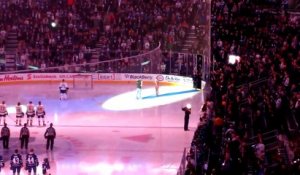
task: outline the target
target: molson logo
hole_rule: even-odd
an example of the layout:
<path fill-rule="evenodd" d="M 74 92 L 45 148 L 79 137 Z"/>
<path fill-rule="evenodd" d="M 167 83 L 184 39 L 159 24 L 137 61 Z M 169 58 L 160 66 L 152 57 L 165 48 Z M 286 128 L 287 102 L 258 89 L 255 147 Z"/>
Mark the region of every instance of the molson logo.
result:
<path fill-rule="evenodd" d="M 163 81 L 164 80 L 164 76 L 160 75 L 157 75 L 156 78 L 158 81 Z"/>
<path fill-rule="evenodd" d="M 6 75 L 2 78 L 1 76 L 0 81 L 17 81 L 24 80 L 23 76 L 18 75 L 20 76 L 16 75 Z"/>
<path fill-rule="evenodd" d="M 150 75 L 139 75 L 129 74 L 125 74 L 125 78 L 128 79 L 139 80 L 137 79 L 148 80 L 152 80 L 152 76 Z"/>

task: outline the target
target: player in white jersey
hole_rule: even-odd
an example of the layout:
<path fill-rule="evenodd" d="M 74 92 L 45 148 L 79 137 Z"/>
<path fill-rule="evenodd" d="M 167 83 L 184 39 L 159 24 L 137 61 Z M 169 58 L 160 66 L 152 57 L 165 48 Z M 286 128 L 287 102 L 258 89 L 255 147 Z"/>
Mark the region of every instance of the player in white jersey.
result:
<path fill-rule="evenodd" d="M 2 101 L 1 105 L 0 103 L 0 125 L 1 123 L 2 117 L 3 119 L 3 124 L 6 123 L 6 117 L 8 114 L 6 106 L 5 101 Z"/>
<path fill-rule="evenodd" d="M 66 83 L 64 79 L 63 79 L 59 86 L 60 94 L 60 100 L 63 100 L 67 99 L 67 93 L 69 88 L 68 87 L 67 81 Z"/>
<path fill-rule="evenodd" d="M 26 113 L 27 117 L 27 121 L 28 125 L 32 126 L 33 117 L 35 116 L 34 104 L 33 104 L 31 100 L 27 106 L 27 110 Z"/>
<path fill-rule="evenodd" d="M 17 125 L 21 126 L 22 124 L 21 125 L 22 121 L 23 116 L 24 118 L 24 113 L 22 109 L 21 104 L 19 101 L 16 106 L 16 125 Z"/>
<path fill-rule="evenodd" d="M 38 118 L 38 123 L 40 127 L 40 121 L 42 117 L 43 122 L 43 126 L 46 126 L 45 121 L 45 115 L 46 113 L 44 107 L 41 102 L 40 100 L 38 103 L 38 105 L 36 109 L 36 114 Z"/>

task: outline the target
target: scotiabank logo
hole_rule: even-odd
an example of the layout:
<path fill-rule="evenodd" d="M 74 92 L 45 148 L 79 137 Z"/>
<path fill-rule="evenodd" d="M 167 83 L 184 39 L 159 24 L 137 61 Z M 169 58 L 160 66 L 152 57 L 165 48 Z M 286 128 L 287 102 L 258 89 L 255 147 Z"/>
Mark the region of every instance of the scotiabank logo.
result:
<path fill-rule="evenodd" d="M 165 78 L 161 75 L 157 75 L 156 78 L 158 81 L 163 81 L 164 79 Z"/>
<path fill-rule="evenodd" d="M 32 74 L 27 74 L 27 80 L 31 80 L 32 78 Z"/>

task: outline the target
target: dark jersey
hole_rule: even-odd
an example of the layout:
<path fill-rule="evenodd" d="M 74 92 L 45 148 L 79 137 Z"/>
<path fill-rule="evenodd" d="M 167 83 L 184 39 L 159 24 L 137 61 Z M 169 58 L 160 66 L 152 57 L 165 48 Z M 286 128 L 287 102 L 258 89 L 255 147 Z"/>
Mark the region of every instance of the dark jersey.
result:
<path fill-rule="evenodd" d="M 26 159 L 26 167 L 34 167 L 38 166 L 39 163 L 38 160 L 37 156 L 34 154 L 27 154 Z"/>
<path fill-rule="evenodd" d="M 19 154 L 13 154 L 11 157 L 11 162 L 10 160 L 11 166 L 12 167 L 21 167 L 23 163 L 22 160 L 22 156 Z"/>

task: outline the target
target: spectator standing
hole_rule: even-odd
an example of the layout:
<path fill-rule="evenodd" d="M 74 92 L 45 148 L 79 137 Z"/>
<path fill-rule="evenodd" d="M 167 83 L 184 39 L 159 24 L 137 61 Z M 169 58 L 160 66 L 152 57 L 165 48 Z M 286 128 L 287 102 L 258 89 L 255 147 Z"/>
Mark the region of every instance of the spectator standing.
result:
<path fill-rule="evenodd" d="M 53 150 L 54 142 L 54 140 L 56 136 L 56 132 L 54 128 L 53 129 L 53 125 L 51 122 L 50 127 L 47 128 L 45 133 L 44 136 L 47 140 L 46 148 L 48 151 L 50 147 L 51 150 Z"/>
<path fill-rule="evenodd" d="M 25 122 L 24 127 L 22 127 L 20 133 L 21 148 L 22 150 L 25 146 L 26 151 L 28 149 L 28 145 L 30 134 L 28 127 L 27 129 L 27 125 Z"/>
<path fill-rule="evenodd" d="M 1 130 L 1 136 L 3 143 L 3 147 L 4 149 L 8 149 L 9 147 L 10 132 L 10 129 L 8 128 L 6 123 L 4 123 L 4 125 Z"/>

